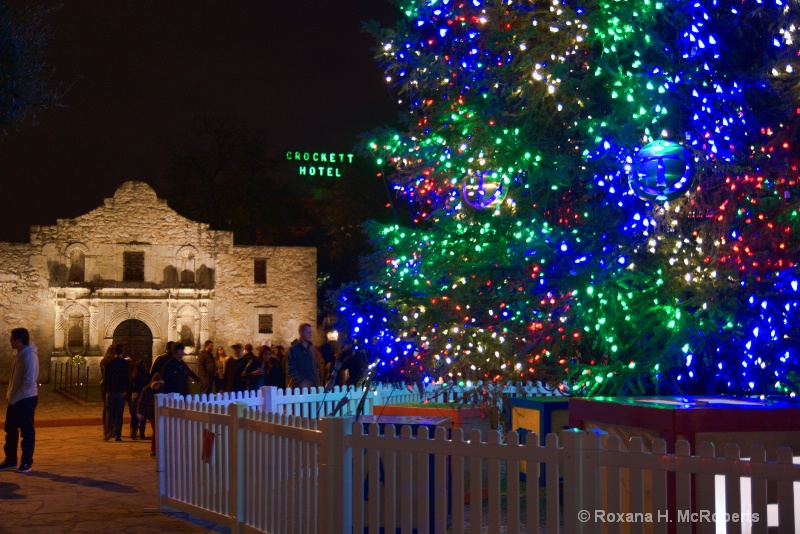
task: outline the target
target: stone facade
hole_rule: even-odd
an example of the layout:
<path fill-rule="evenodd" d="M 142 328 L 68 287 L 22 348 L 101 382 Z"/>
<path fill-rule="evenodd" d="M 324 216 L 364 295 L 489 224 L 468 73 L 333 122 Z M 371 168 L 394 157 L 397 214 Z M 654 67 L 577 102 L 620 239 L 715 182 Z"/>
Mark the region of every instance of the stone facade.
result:
<path fill-rule="evenodd" d="M 232 232 L 210 230 L 207 224 L 188 220 L 169 208 L 145 182 L 126 182 L 101 207 L 74 219 L 59 219 L 55 226 L 32 226 L 30 244 L 0 243 L 0 331 L 7 332 L 18 326 L 27 327 L 40 352 L 40 382 L 49 382 L 53 362 L 62 362 L 80 353 L 94 364 L 113 342 L 122 342 L 135 357 L 149 358 L 163 352 L 167 341 L 180 341 L 187 345 L 187 354 L 195 354 L 207 338 L 226 349 L 235 342 L 258 344 L 266 340 L 287 346 L 297 335 L 297 327 L 304 322 L 314 324 L 316 313 L 316 249 L 305 247 L 266 247 L 234 246 Z M 0 344 L 0 381 L 7 381 L 12 352 L 8 343 Z"/>

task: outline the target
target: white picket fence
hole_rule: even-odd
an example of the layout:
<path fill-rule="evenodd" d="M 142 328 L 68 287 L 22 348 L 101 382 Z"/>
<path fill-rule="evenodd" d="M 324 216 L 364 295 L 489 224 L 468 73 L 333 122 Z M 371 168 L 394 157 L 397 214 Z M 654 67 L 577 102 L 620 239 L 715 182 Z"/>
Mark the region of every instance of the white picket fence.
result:
<path fill-rule="evenodd" d="M 351 417 L 307 418 L 268 411 L 246 402 L 214 403 L 157 395 L 158 470 L 160 506 L 177 509 L 229 526 L 233 532 L 299 533 L 380 532 L 461 532 L 576 534 L 592 532 L 707 534 L 721 532 L 767 534 L 769 514 L 781 533 L 797 532 L 795 500 L 800 491 L 800 465 L 794 465 L 790 449 L 778 448 L 775 461 L 767 461 L 764 447 L 754 447 L 743 460 L 737 447 L 729 444 L 719 458 L 712 444 L 703 444 L 693 456 L 687 442 L 678 442 L 675 454 L 667 454 L 664 440 L 655 440 L 649 453 L 637 437 L 623 450 L 618 438 L 595 431 L 563 431 L 563 445 L 551 434 L 542 447 L 536 437 L 521 446 L 516 433 L 508 433 L 506 443 L 495 430 L 484 440 L 476 429 L 467 440 L 460 429 L 436 428 L 434 436 L 412 434 L 412 427 L 404 426 L 398 435 L 393 425 L 385 425 L 384 435 L 374 423 L 367 429 Z M 547 465 L 545 488 L 519 481 L 521 470 L 533 471 L 541 464 Z M 739 521 L 725 521 L 725 514 L 738 514 Z M 590 515 L 582 522 L 581 510 Z M 776 497 L 768 504 L 768 494 Z"/>
<path fill-rule="evenodd" d="M 503 395 L 510 397 L 555 396 L 564 396 L 563 392 L 555 388 L 550 388 L 538 382 L 496 383 L 489 383 L 485 384 L 481 381 L 476 382 L 467 382 L 461 385 L 453 383 L 435 383 L 427 384 L 424 388 L 423 399 L 435 402 L 444 402 L 453 401 L 465 403 L 478 400 L 485 395 L 485 391 L 501 401 Z"/>
<path fill-rule="evenodd" d="M 336 386 L 327 394 L 322 387 L 318 388 L 286 389 L 265 386 L 255 391 L 235 392 L 206 395 L 188 395 L 186 399 L 191 401 L 226 405 L 232 402 L 239 402 L 268 412 L 288 414 L 317 419 L 328 416 L 341 400 L 343 404 L 337 414 L 354 415 L 363 395 L 364 399 L 363 415 L 371 415 L 375 406 L 414 402 L 451 402 L 458 403 L 481 402 L 480 391 L 485 389 L 482 382 L 460 385 L 444 383 L 427 384 L 421 394 L 415 386 L 403 384 L 374 384 L 365 395 L 362 388 L 354 386 Z M 498 408 L 502 409 L 502 394 L 511 397 L 552 396 L 560 393 L 545 388 L 539 383 L 509 383 L 505 384 L 490 384 Z"/>
<path fill-rule="evenodd" d="M 203 394 L 186 396 L 186 400 L 198 403 L 226 406 L 233 402 L 239 402 L 258 410 L 316 419 L 326 416 L 331 413 L 339 402 L 344 402 L 338 413 L 345 414 L 354 414 L 363 396 L 364 400 L 363 414 L 371 415 L 374 406 L 412 402 L 419 402 L 421 398 L 418 392 L 403 385 L 378 384 L 365 391 L 355 386 L 336 386 L 329 392 L 325 392 L 323 388 L 306 388 L 284 389 L 271 386 L 265 386 L 256 391 L 228 392 L 209 395 Z"/>

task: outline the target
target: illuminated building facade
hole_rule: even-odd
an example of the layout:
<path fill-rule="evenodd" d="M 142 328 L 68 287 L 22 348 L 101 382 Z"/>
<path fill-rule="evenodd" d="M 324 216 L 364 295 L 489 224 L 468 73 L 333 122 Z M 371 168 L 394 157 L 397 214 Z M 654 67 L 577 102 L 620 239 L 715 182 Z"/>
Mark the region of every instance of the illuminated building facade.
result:
<path fill-rule="evenodd" d="M 122 343 L 133 357 L 147 360 L 162 351 L 169 340 L 186 344 L 189 363 L 207 338 L 226 348 L 236 342 L 256 345 L 266 340 L 287 346 L 295 337 L 299 323 L 313 323 L 316 316 L 316 248 L 304 247 L 234 246 L 232 232 L 211 230 L 207 224 L 186 219 L 170 209 L 147 183 L 130 181 L 123 184 L 101 207 L 73 219 L 59 219 L 54 226 L 32 226 L 30 244 L 0 243 L 0 329 L 7 332 L 18 326 L 27 327 L 39 349 L 41 382 L 49 382 L 53 362 L 64 362 L 81 354 L 92 366 L 112 343 Z M 7 380 L 12 352 L 7 343 L 0 346 L 0 380 Z"/>

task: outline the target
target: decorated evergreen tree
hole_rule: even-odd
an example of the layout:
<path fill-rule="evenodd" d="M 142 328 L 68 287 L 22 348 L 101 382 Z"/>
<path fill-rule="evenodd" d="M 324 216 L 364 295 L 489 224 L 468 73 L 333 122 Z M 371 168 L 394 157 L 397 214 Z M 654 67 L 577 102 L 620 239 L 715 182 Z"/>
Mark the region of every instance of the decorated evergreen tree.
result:
<path fill-rule="evenodd" d="M 376 253 L 363 261 L 361 281 L 337 294 L 340 317 L 356 347 L 369 352 L 384 378 L 504 381 L 508 379 L 537 379 L 576 394 L 711 393 L 794 395 L 797 390 L 800 325 L 797 261 L 800 253 L 797 137 L 800 114 L 796 33 L 800 4 L 792 0 L 588 0 L 581 2 L 510 0 L 403 0 L 399 5 L 405 17 L 394 29 L 369 28 L 377 38 L 376 56 L 408 111 L 402 131 L 376 131 L 363 145 L 382 165 L 398 196 L 414 204 L 414 227 L 369 225 Z"/>

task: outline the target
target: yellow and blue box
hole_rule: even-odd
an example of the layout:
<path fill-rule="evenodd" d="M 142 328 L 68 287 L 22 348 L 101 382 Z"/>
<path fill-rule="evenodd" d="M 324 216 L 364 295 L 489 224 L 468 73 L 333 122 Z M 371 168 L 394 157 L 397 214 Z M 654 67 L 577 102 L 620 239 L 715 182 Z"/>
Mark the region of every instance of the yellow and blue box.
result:
<path fill-rule="evenodd" d="M 562 429 L 568 426 L 569 420 L 569 400 L 565 397 L 552 397 L 539 396 L 535 397 L 526 397 L 510 398 L 509 402 L 511 409 L 511 429 L 515 431 L 520 428 L 537 433 L 539 437 L 540 445 L 543 446 L 547 434 L 552 433 L 558 435 L 560 443 Z M 545 485 L 545 466 L 541 464 L 538 475 L 540 485 Z M 527 474 L 526 466 L 524 462 L 521 466 L 521 472 Z"/>

